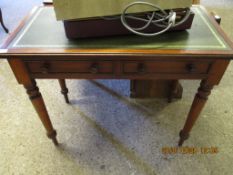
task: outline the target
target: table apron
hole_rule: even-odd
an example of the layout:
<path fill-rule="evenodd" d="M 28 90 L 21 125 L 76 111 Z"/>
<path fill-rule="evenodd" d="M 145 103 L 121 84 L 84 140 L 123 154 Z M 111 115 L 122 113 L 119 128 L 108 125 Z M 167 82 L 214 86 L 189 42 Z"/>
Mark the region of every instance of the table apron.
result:
<path fill-rule="evenodd" d="M 54 79 L 60 78 L 69 79 L 203 79 L 207 77 L 211 68 L 214 63 L 214 60 L 191 60 L 187 59 L 179 60 L 146 60 L 148 59 L 140 60 L 133 60 L 115 61 L 108 59 L 110 60 L 75 60 L 71 61 L 65 60 L 24 60 L 23 62 L 31 78 L 41 78 L 45 79 L 49 78 Z"/>
<path fill-rule="evenodd" d="M 33 73 L 35 74 L 30 74 L 31 78 L 36 79 L 60 79 L 58 78 L 67 79 L 129 79 L 148 80 L 157 80 L 161 79 L 168 80 L 187 79 L 204 79 L 208 77 L 208 75 L 206 74 L 188 74 L 190 75 L 184 74 L 154 74 L 136 75 L 132 74 L 126 75 L 114 75 L 100 74 L 92 75 L 88 74 L 70 73 L 59 73 L 49 74 Z"/>

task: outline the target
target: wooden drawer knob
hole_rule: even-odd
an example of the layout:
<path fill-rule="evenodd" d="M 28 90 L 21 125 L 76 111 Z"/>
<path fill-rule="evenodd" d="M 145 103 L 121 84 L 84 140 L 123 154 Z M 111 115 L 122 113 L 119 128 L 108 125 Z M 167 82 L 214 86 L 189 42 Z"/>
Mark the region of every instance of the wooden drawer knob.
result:
<path fill-rule="evenodd" d="M 41 71 L 44 75 L 45 74 L 49 73 L 50 64 L 48 63 L 43 63 L 43 65 L 41 67 Z"/>
<path fill-rule="evenodd" d="M 190 73 L 194 73 L 197 69 L 195 64 L 191 63 L 186 65 L 186 70 Z"/>
<path fill-rule="evenodd" d="M 99 69 L 99 67 L 97 63 L 93 63 L 90 68 L 90 72 L 94 74 L 98 73 Z"/>
<path fill-rule="evenodd" d="M 137 69 L 138 73 L 140 73 L 141 74 L 146 72 L 146 67 L 144 63 L 139 63 Z"/>

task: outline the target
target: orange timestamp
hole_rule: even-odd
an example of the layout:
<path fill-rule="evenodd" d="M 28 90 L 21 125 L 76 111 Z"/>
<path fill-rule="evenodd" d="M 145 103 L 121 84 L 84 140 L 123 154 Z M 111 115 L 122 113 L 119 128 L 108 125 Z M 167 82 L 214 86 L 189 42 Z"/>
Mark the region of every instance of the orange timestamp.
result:
<path fill-rule="evenodd" d="M 161 150 L 163 154 L 192 154 L 190 155 L 197 154 L 215 154 L 219 153 L 219 151 L 218 147 L 191 147 L 185 146 L 187 147 L 162 147 L 162 150 Z"/>

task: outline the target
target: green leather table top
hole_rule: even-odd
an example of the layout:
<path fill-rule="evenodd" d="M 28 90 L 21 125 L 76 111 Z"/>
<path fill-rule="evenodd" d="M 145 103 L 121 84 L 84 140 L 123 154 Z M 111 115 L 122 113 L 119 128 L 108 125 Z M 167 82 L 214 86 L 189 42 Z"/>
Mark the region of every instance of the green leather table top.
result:
<path fill-rule="evenodd" d="M 151 38 L 140 37 L 134 35 L 130 36 L 114 37 L 103 38 L 93 39 L 78 39 L 74 41 L 71 41 L 66 38 L 64 29 L 62 21 L 57 21 L 55 15 L 53 7 L 42 7 L 38 8 L 34 14 L 22 29 L 16 36 L 13 40 L 8 47 L 8 49 L 23 48 L 32 48 L 67 49 L 71 48 L 74 49 L 133 49 L 148 49 L 157 50 L 155 49 L 164 50 L 170 49 L 185 50 L 222 50 L 220 51 L 228 50 L 232 50 L 212 24 L 209 19 L 203 11 L 199 6 L 195 6 L 192 8 L 196 15 L 191 29 L 186 31 L 176 32 L 172 32 Z"/>

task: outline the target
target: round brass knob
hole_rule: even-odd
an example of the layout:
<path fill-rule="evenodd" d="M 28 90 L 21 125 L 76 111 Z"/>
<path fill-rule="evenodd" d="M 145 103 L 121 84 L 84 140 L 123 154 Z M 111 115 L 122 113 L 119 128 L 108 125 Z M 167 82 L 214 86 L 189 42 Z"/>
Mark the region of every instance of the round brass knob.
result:
<path fill-rule="evenodd" d="M 94 74 L 98 73 L 99 69 L 99 67 L 97 63 L 93 63 L 90 68 L 90 72 Z"/>
<path fill-rule="evenodd" d="M 188 65 L 187 63 L 186 68 L 189 73 L 194 73 L 196 70 L 197 69 L 195 64 L 191 63 L 189 64 Z"/>
<path fill-rule="evenodd" d="M 41 67 L 41 71 L 44 75 L 45 74 L 49 73 L 50 64 L 48 63 L 43 63 L 43 65 Z"/>
<path fill-rule="evenodd" d="M 140 73 L 141 74 L 146 72 L 146 68 L 144 63 L 139 63 L 137 69 L 138 73 Z"/>

